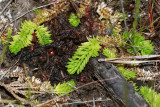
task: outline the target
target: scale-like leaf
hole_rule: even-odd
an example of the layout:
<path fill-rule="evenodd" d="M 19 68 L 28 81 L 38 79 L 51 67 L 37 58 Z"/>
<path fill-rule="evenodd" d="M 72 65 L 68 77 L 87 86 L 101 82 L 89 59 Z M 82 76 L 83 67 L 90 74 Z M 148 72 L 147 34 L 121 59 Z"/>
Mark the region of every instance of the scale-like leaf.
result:
<path fill-rule="evenodd" d="M 49 44 L 53 42 L 50 37 L 51 37 L 51 33 L 50 35 L 49 31 L 47 31 L 47 27 L 44 27 L 44 25 L 40 26 L 38 26 L 37 30 L 36 28 L 37 32 L 36 30 L 37 37 L 39 41 L 40 44 L 43 45 Z"/>
<path fill-rule="evenodd" d="M 67 70 L 69 74 L 74 74 L 76 71 L 78 75 L 83 70 L 85 66 L 89 61 L 89 60 L 91 57 L 95 57 L 99 55 L 98 51 L 100 50 L 100 43 L 101 42 L 97 41 L 97 37 L 92 37 L 94 38 L 88 38 L 88 42 L 82 43 L 82 46 L 79 46 L 73 57 L 69 59 L 69 63 L 68 61 L 66 68 L 67 66 Z"/>
<path fill-rule="evenodd" d="M 45 45 L 51 43 L 52 43 L 52 41 L 50 37 L 51 37 L 51 34 L 49 34 L 49 30 L 48 32 L 46 27 L 43 26 L 45 25 L 39 26 L 38 26 L 34 23 L 30 21 L 24 21 L 24 23 L 21 23 L 21 25 L 20 32 L 17 32 L 18 35 L 16 35 L 12 37 L 13 41 L 11 42 L 10 43 L 9 50 L 12 51 L 10 52 L 15 54 L 20 51 L 21 51 L 21 49 L 28 46 L 32 44 L 31 42 L 33 37 L 33 35 L 32 35 L 35 31 L 36 30 L 38 40 L 39 38 L 39 42 L 41 45 Z"/>
<path fill-rule="evenodd" d="M 53 91 L 54 92 L 58 92 L 55 94 L 60 95 L 62 95 L 73 90 L 76 85 L 74 81 L 72 79 L 71 81 L 65 82 L 64 81 L 61 85 L 60 83 L 56 86 L 55 87 Z M 65 94 L 68 95 L 70 94 Z"/>
<path fill-rule="evenodd" d="M 30 21 L 24 21 L 24 23 L 21 23 L 21 25 L 20 32 L 17 32 L 18 35 L 16 35 L 12 37 L 13 41 L 11 42 L 10 43 L 9 49 L 11 52 L 12 53 L 16 54 L 18 52 L 23 48 L 29 46 L 31 44 L 32 38 L 32 34 L 36 28 L 36 24 Z"/>

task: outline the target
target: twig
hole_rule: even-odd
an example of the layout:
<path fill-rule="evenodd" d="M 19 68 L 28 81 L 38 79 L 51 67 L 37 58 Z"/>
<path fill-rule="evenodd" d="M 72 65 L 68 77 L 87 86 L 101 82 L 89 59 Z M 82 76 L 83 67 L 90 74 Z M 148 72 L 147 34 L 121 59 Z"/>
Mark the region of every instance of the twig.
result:
<path fill-rule="evenodd" d="M 22 54 L 22 51 L 20 55 L 20 56 L 14 65 L 13 65 L 7 70 L 6 70 L 0 78 L 0 82 L 4 76 L 17 64 L 20 59 L 20 58 Z"/>
<path fill-rule="evenodd" d="M 122 9 L 124 22 L 126 31 L 127 31 L 127 36 L 128 34 L 129 41 L 133 48 L 136 55 L 137 55 L 137 52 L 134 46 L 133 45 L 132 40 L 131 42 L 130 36 L 128 30 L 127 21 L 126 21 L 124 9 L 123 0 L 119 0 L 121 1 L 121 7 Z"/>
<path fill-rule="evenodd" d="M 14 22 L 25 15 L 35 10 L 36 9 L 38 9 L 46 7 L 56 3 L 58 2 L 51 2 L 51 3 L 41 6 L 34 8 L 21 15 L 12 21 L 10 22 L 13 23 Z"/>
<path fill-rule="evenodd" d="M 119 61 L 115 60 L 117 61 L 105 61 L 108 62 L 114 63 L 125 64 L 138 64 L 152 62 L 160 62 L 160 60 L 155 60 L 143 61 Z"/>
<path fill-rule="evenodd" d="M 119 16 L 113 24 L 111 22 L 111 27 L 106 29 L 107 36 L 108 35 L 112 35 L 113 31 L 113 29 L 118 22 L 120 18 Z"/>
<path fill-rule="evenodd" d="M 90 85 L 94 83 L 97 83 L 103 81 L 112 80 L 117 78 L 117 76 L 109 79 L 104 79 L 91 82 L 78 87 L 75 89 L 60 96 L 56 98 L 54 98 L 54 100 L 60 98 L 61 97 L 72 92 L 82 88 L 86 86 Z M 46 104 L 52 101 L 53 101 L 53 99 L 49 100 L 45 102 L 34 106 L 34 107 L 38 107 Z"/>
<path fill-rule="evenodd" d="M 1 16 L 3 13 L 13 0 L 10 0 L 7 4 L 3 9 L 1 13 L 0 14 Z"/>
<path fill-rule="evenodd" d="M 66 105 L 66 104 L 70 105 L 75 104 L 80 104 L 89 103 L 93 102 L 93 100 L 88 100 L 90 101 L 78 101 L 80 102 L 76 101 L 78 102 L 68 103 L 64 103 L 61 105 Z M 96 102 L 104 102 L 112 100 L 110 99 L 106 98 L 108 99 L 100 100 L 94 100 L 95 103 Z"/>
<path fill-rule="evenodd" d="M 106 62 L 116 63 L 127 64 L 137 64 L 151 62 L 160 62 L 160 60 L 150 60 L 146 61 L 148 60 L 134 61 L 136 60 L 130 61 L 120 61 L 118 60 L 131 59 L 145 59 L 156 58 L 160 57 L 160 55 L 145 55 L 141 56 L 134 56 L 128 57 L 114 58 L 99 58 L 98 61 L 101 62 L 105 61 Z"/>
<path fill-rule="evenodd" d="M 20 101 L 21 101 L 26 104 L 31 104 L 31 103 L 24 99 L 15 94 L 12 90 L 13 89 L 9 89 L 11 88 L 9 87 L 3 83 L 0 82 L 0 86 L 2 86 L 8 91 L 17 99 Z"/>
<path fill-rule="evenodd" d="M 0 103 L 9 103 L 7 104 L 11 103 L 15 103 L 16 101 L 17 100 L 12 100 L 0 99 Z"/>
<path fill-rule="evenodd" d="M 55 103 L 57 107 L 59 107 L 59 105 L 53 97 L 53 100 Z"/>
<path fill-rule="evenodd" d="M 114 58 L 103 58 L 104 59 L 107 61 L 119 60 L 130 59 L 145 59 L 156 58 L 160 57 L 160 55 L 144 55 L 142 56 L 132 56 L 128 57 Z M 100 59 L 101 59 L 102 59 L 101 57 Z M 102 60 L 100 60 L 98 60 L 100 61 Z"/>
<path fill-rule="evenodd" d="M 48 4 L 34 8 L 21 15 L 10 22 L 11 23 L 15 22 L 17 20 L 27 14 L 35 10 L 36 9 L 38 9 L 46 7 L 51 5 L 57 3 L 56 1 L 54 2 L 52 2 Z M 3 25 L 6 26 L 0 35 L 0 38 L 1 36 L 6 29 L 9 25 L 8 23 L 7 25 Z"/>
<path fill-rule="evenodd" d="M 119 0 L 121 1 L 121 6 L 123 14 L 124 24 L 125 24 L 125 28 L 128 34 L 128 30 L 127 21 L 126 21 L 124 9 L 123 0 Z"/>
<path fill-rule="evenodd" d="M 93 107 L 97 107 L 95 105 L 95 99 L 93 95 Z"/>

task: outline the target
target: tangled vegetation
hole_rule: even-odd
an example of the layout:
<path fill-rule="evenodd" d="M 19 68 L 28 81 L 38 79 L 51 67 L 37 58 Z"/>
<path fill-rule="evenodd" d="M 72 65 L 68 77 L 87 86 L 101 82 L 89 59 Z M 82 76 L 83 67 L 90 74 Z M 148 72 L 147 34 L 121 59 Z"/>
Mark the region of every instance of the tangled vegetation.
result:
<path fill-rule="evenodd" d="M 47 32 L 47 28 L 44 27 L 44 25 L 40 26 L 38 26 L 34 23 L 30 21 L 23 21 L 25 22 L 21 24 L 20 32 L 17 32 L 18 35 L 16 35 L 12 37 L 13 41 L 11 43 L 10 41 L 9 50 L 12 52 L 10 53 L 15 53 L 15 54 L 21 50 L 21 49 L 30 45 L 31 45 L 34 37 L 33 36 L 34 30 L 35 32 L 37 37 L 40 44 L 43 45 L 49 44 L 53 42 L 52 41 L 50 37 L 51 37 L 51 33 L 50 35 L 48 30 Z"/>
<path fill-rule="evenodd" d="M 139 23 L 140 6 L 140 0 L 136 0 L 134 20 L 131 27 L 127 25 L 127 13 L 122 11 L 122 13 L 118 10 L 114 11 L 114 9 L 105 2 L 91 3 L 94 1 L 88 0 L 83 0 L 80 2 L 73 0 L 68 1 L 60 0 L 45 8 L 46 5 L 42 8 L 33 9 L 36 15 L 32 22 L 30 20 L 22 22 L 18 32 L 14 29 L 8 29 L 7 33 L 1 37 L 1 42 L 3 46 L 3 51 L 0 58 L 0 64 L 4 66 L 4 59 L 6 55 L 11 56 L 10 59 L 19 58 L 12 68 L 8 68 L 14 72 L 3 71 L 1 75 L 0 80 L 6 78 L 13 78 L 13 82 L 8 79 L 6 83 L 0 82 L 0 86 L 4 87 L 8 91 L 18 100 L 27 105 L 40 105 L 44 103 L 47 105 L 57 105 L 56 100 L 60 97 L 71 94 L 69 93 L 77 89 L 78 83 L 85 83 L 84 81 L 91 78 L 82 75 L 88 66 L 87 65 L 91 58 L 99 57 L 101 55 L 107 58 L 102 58 L 104 61 L 113 63 L 118 61 L 123 64 L 119 65 L 115 65 L 120 73 L 124 75 L 125 79 L 130 83 L 133 83 L 134 89 L 153 107 L 158 107 L 160 96 L 154 89 L 147 86 L 142 86 L 139 88 L 135 83 L 140 80 L 142 81 L 155 80 L 160 75 L 157 72 L 159 68 L 155 68 L 153 72 L 144 70 L 145 68 L 145 64 L 158 65 L 158 62 L 146 61 L 147 58 L 139 58 L 140 57 L 146 55 L 151 55 L 152 53 L 156 53 L 156 47 L 153 43 L 153 41 L 145 37 L 144 32 L 147 29 L 142 27 Z M 49 101 L 38 101 L 39 97 L 44 94 L 49 94 Z M 30 64 L 34 69 L 24 66 L 19 70 L 18 66 L 22 66 L 21 62 Z M 20 52 L 24 47 L 25 49 L 19 57 L 17 52 Z M 124 65 L 124 61 L 134 63 L 126 63 L 129 65 Z M 36 78 L 32 75 L 36 75 L 42 78 Z M 35 45 L 36 51 L 34 52 L 33 46 Z M 13 30 L 16 35 L 12 36 Z M 17 69 L 12 70 L 15 65 Z M 150 19 L 151 23 L 150 27 L 153 23 L 152 20 Z M 32 50 L 28 50 L 29 45 Z M 138 55 L 138 59 L 133 56 Z M 85 72 L 87 76 L 91 74 Z M 143 60 L 148 62 L 144 64 Z M 136 60 L 139 63 L 135 65 Z M 134 57 L 134 58 L 127 58 L 125 57 Z M 55 94 L 56 98 L 53 98 Z M 67 100 L 65 103 L 69 103 Z M 8 48 L 9 52 L 7 53 Z"/>

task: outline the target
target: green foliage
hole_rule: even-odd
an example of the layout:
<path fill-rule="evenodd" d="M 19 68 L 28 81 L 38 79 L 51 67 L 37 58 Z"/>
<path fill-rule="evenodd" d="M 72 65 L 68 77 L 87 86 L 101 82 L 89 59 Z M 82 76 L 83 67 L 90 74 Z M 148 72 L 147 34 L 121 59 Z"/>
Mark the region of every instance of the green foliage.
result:
<path fill-rule="evenodd" d="M 124 31 L 122 36 L 125 41 L 128 41 L 129 40 L 128 36 L 129 37 L 130 34 L 131 36 L 131 31 L 129 32 L 129 36 L 127 32 L 128 31 Z M 125 44 L 124 43 L 124 45 L 125 45 Z"/>
<path fill-rule="evenodd" d="M 136 83 L 133 83 L 134 88 L 137 93 L 139 90 L 137 86 L 136 87 Z"/>
<path fill-rule="evenodd" d="M 78 75 L 83 70 L 85 66 L 89 61 L 89 60 L 91 57 L 95 57 L 99 55 L 98 51 L 100 50 L 100 42 L 98 41 L 97 40 L 98 37 L 94 37 L 92 38 L 88 38 L 88 42 L 82 43 L 82 46 L 79 46 L 77 50 L 72 58 L 69 58 L 69 62 L 67 63 L 68 65 L 66 66 L 67 68 L 68 73 L 70 74 L 74 74 L 76 71 Z"/>
<path fill-rule="evenodd" d="M 144 55 L 149 55 L 154 51 L 154 47 L 151 42 L 150 40 L 145 40 L 145 38 L 139 33 L 135 33 L 135 35 L 134 33 L 131 39 L 131 40 L 133 44 L 133 46 L 132 48 L 128 48 L 127 51 L 133 53 L 134 53 L 134 51 L 133 47 L 134 47 L 137 52 L 140 51 L 141 54 Z"/>
<path fill-rule="evenodd" d="M 129 52 L 133 53 L 134 55 L 134 47 L 135 49 L 138 53 L 139 54 L 145 55 L 149 55 L 154 51 L 154 47 L 151 42 L 150 40 L 145 40 L 145 38 L 140 34 L 142 33 L 137 33 L 131 30 L 130 31 L 128 35 L 126 31 L 125 31 L 122 36 L 123 36 L 123 38 L 126 42 L 123 43 L 124 46 L 125 44 L 126 46 L 127 40 L 128 42 L 130 37 L 132 44 L 133 42 L 133 44 L 132 48 L 128 43 L 128 46 L 130 46 L 127 50 Z"/>
<path fill-rule="evenodd" d="M 34 11 L 36 14 L 40 14 L 40 13 L 39 9 L 35 9 Z"/>
<path fill-rule="evenodd" d="M 103 55 L 104 55 L 108 58 L 116 58 L 116 51 L 117 50 L 113 49 L 112 50 L 108 48 L 104 48 L 103 51 Z"/>
<path fill-rule="evenodd" d="M 21 27 L 20 32 L 16 32 L 19 34 L 12 37 L 13 41 L 9 43 L 11 44 L 9 47 L 9 48 L 11 52 L 12 53 L 16 53 L 20 51 L 21 49 L 30 45 L 32 40 L 32 34 L 36 28 L 36 24 L 32 23 L 34 22 L 28 21 L 23 22 L 25 23 L 21 23 Z"/>
<path fill-rule="evenodd" d="M 152 107 L 159 107 L 160 105 L 160 94 L 157 94 L 153 89 L 146 86 L 142 87 L 144 86 L 140 87 L 140 89 L 138 93 L 142 95 L 142 96 L 151 106 Z"/>
<path fill-rule="evenodd" d="M 140 6 L 140 0 L 136 0 L 136 8 L 135 6 L 136 11 L 134 19 L 133 26 L 134 30 L 136 30 L 137 25 L 138 21 L 138 17 Z"/>
<path fill-rule="evenodd" d="M 79 15 L 77 15 L 73 13 L 71 13 L 69 19 L 68 19 L 70 24 L 75 27 L 77 27 L 79 25 L 80 21 Z"/>
<path fill-rule="evenodd" d="M 40 44 L 43 45 L 49 44 L 52 43 L 52 40 L 50 39 L 51 35 L 52 34 L 48 34 L 51 32 L 47 31 L 47 27 L 44 27 L 44 25 L 40 26 L 38 26 L 36 30 L 37 37 L 38 39 Z"/>
<path fill-rule="evenodd" d="M 129 41 L 133 43 L 133 45 L 132 47 L 130 43 L 130 45 L 131 47 L 127 49 L 127 51 L 133 53 L 134 55 L 135 51 L 138 52 L 139 56 L 140 54 L 143 55 L 149 55 L 154 51 L 154 47 L 151 42 L 150 40 L 145 40 L 145 39 L 141 34 L 136 32 L 136 28 L 138 23 L 138 17 L 140 4 L 140 0 L 136 0 L 136 4 L 135 11 L 136 11 L 133 24 L 133 29 L 129 31 L 129 33 L 126 32 L 126 30 L 123 34 L 123 39 L 126 41 L 121 45 L 126 45 L 127 41 Z"/>
<path fill-rule="evenodd" d="M 132 78 L 132 79 L 136 78 L 136 73 L 133 71 L 125 70 L 124 67 L 118 67 L 119 72 L 120 72 L 125 76 L 126 80 L 128 80 Z"/>
<path fill-rule="evenodd" d="M 64 95 L 62 94 L 70 95 L 65 93 L 72 91 L 76 85 L 74 81 L 72 79 L 71 81 L 65 82 L 64 81 L 61 85 L 60 83 L 56 86 L 55 87 L 53 91 L 54 93 L 55 91 L 57 95 Z"/>
<path fill-rule="evenodd" d="M 21 25 L 20 32 L 17 32 L 18 35 L 16 35 L 12 37 L 13 41 L 11 43 L 10 41 L 9 51 L 10 49 L 11 53 L 15 53 L 15 54 L 21 50 L 23 48 L 28 46 L 32 44 L 31 42 L 33 37 L 32 32 L 33 34 L 36 29 L 37 36 L 39 40 L 39 42 L 41 45 L 45 45 L 51 43 L 52 41 L 50 40 L 50 36 L 51 36 L 47 30 L 47 28 L 46 28 L 42 25 L 43 26 L 38 26 L 34 23 L 30 21 L 24 21 L 24 23 L 21 23 Z"/>
<path fill-rule="evenodd" d="M 154 50 L 154 46 L 152 45 L 150 40 L 146 40 L 142 42 L 141 41 L 140 47 L 141 47 L 140 51 L 141 49 L 141 54 L 144 55 L 150 55 Z"/>

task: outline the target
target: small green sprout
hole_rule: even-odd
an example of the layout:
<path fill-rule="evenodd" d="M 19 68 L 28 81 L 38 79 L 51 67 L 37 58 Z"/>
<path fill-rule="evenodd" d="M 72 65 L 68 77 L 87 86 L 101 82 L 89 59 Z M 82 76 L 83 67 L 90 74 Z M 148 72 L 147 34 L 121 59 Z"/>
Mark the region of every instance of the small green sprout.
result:
<path fill-rule="evenodd" d="M 160 105 L 160 94 L 157 93 L 157 91 L 156 93 L 154 89 L 150 88 L 147 86 L 144 86 L 140 87 L 140 88 L 138 93 L 141 94 L 144 99 L 149 103 L 151 107 L 159 107 Z"/>
<path fill-rule="evenodd" d="M 35 9 L 34 11 L 37 15 L 38 14 L 40 13 L 39 9 Z"/>
<path fill-rule="evenodd" d="M 28 46 L 32 44 L 31 42 L 33 38 L 33 35 L 31 35 L 35 32 L 40 44 L 43 45 L 49 44 L 53 42 L 51 39 L 51 35 L 49 31 L 47 31 L 47 27 L 44 27 L 44 25 L 39 26 L 34 23 L 30 21 L 24 21 L 21 25 L 20 32 L 17 32 L 17 35 L 13 36 L 12 37 L 13 41 L 10 42 L 9 49 L 11 52 L 12 53 L 16 54 L 17 53 L 20 51 L 21 51 L 21 49 Z"/>
<path fill-rule="evenodd" d="M 68 19 L 70 24 L 75 27 L 79 27 L 78 26 L 80 22 L 80 17 L 79 19 L 80 15 L 79 14 L 75 15 L 77 14 L 71 13 L 69 19 Z"/>
<path fill-rule="evenodd" d="M 61 85 L 60 83 L 56 86 L 55 87 L 53 91 L 54 92 L 58 95 L 65 95 L 63 94 L 70 95 L 65 93 L 72 91 L 76 85 L 76 84 L 72 79 L 71 81 L 65 82 L 64 81 Z"/>
<path fill-rule="evenodd" d="M 104 48 L 103 51 L 103 55 L 104 55 L 108 58 L 116 58 L 116 51 L 117 50 L 113 49 L 112 50 L 108 48 Z"/>
<path fill-rule="evenodd" d="M 139 33 L 135 33 L 132 39 L 133 46 L 136 50 L 138 52 L 139 50 L 141 54 L 144 55 L 149 55 L 154 51 L 154 47 L 151 42 L 150 40 L 145 40 L 145 38 Z M 128 48 L 127 51 L 133 53 L 134 53 L 134 49 L 132 48 Z"/>
<path fill-rule="evenodd" d="M 136 73 L 133 71 L 127 70 L 123 68 L 125 67 L 118 67 L 119 72 L 120 72 L 124 75 L 126 80 L 128 80 L 132 78 L 132 79 L 136 78 Z"/>

